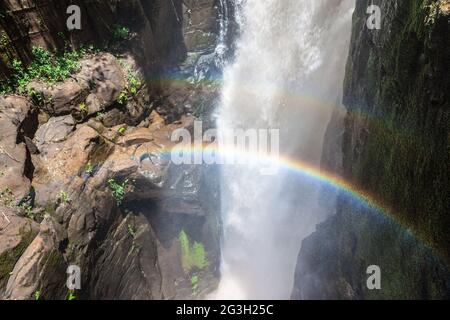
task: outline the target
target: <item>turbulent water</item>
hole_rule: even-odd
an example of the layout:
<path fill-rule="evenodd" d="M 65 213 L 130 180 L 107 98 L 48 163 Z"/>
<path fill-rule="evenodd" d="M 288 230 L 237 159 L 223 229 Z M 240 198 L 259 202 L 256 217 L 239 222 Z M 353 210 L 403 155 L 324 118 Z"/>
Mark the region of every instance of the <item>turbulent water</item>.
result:
<path fill-rule="evenodd" d="M 235 59 L 224 71 L 224 82 L 221 102 L 218 112 L 218 127 L 220 132 L 233 128 L 280 129 L 280 154 L 319 166 L 324 133 L 333 109 L 339 106 L 336 102 L 341 100 L 342 85 L 351 27 L 351 15 L 355 0 L 235 0 L 236 19 L 240 27 L 240 35 L 236 45 Z M 222 212 L 223 228 L 221 281 L 215 297 L 227 299 L 285 299 L 290 297 L 293 282 L 294 270 L 302 239 L 313 231 L 316 224 L 322 220 L 327 213 L 319 208 L 317 199 L 320 185 L 288 171 L 282 170 L 276 175 L 262 175 L 258 167 L 236 166 L 225 166 L 222 171 Z"/>

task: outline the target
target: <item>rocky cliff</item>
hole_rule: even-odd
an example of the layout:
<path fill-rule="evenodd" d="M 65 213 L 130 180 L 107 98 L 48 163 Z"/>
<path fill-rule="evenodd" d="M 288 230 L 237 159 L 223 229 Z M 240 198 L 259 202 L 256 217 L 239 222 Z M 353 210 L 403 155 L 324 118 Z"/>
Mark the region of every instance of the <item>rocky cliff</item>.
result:
<path fill-rule="evenodd" d="M 336 116 L 330 125 L 325 146 L 333 145 L 334 141 L 341 141 L 342 158 L 334 162 L 334 169 L 359 189 L 372 194 L 386 209 L 377 212 L 354 203 L 343 193 L 337 198 L 337 213 L 318 227 L 316 232 L 304 241 L 299 255 L 292 298 L 297 299 L 371 299 L 375 298 L 430 299 L 448 299 L 450 295 L 449 251 L 450 235 L 449 205 L 450 189 L 450 126 L 450 77 L 448 71 L 450 67 L 450 3 L 446 0 L 411 1 L 407 0 L 357 0 L 353 21 L 353 32 L 344 88 L 344 103 L 347 112 L 343 123 Z M 382 272 L 382 290 L 369 290 L 366 285 L 367 275 L 366 270 L 369 265 L 378 265 Z M 370 30 L 366 27 L 367 9 L 370 4 L 379 5 L 382 13 L 381 30 Z M 324 148 L 324 158 L 327 168 L 333 167 L 333 148 Z M 335 139 L 341 129 L 344 133 L 341 139 Z"/>
<path fill-rule="evenodd" d="M 219 259 L 217 209 L 211 200 L 217 198 L 217 185 L 205 176 L 214 177 L 215 169 L 171 165 L 167 152 L 171 147 L 170 134 L 177 128 L 192 129 L 193 115 L 204 116 L 217 95 L 217 86 L 208 82 L 209 71 L 218 63 L 214 52 L 219 36 L 219 7 L 214 0 L 195 1 L 165 0 L 89 1 L 29 1 L 0 1 L 2 79 L 7 93 L 0 97 L 0 298 L 11 299 L 142 299 L 199 298 L 215 287 Z M 69 4 L 78 4 L 82 10 L 82 30 L 69 32 L 66 28 L 66 9 Z M 81 270 L 81 290 L 70 291 L 65 287 L 68 265 L 78 265 Z M 198 70 L 204 70 L 204 77 L 198 77 Z"/>
<path fill-rule="evenodd" d="M 2 71 L 9 66 L 11 57 L 17 57 L 25 62 L 29 62 L 33 59 L 32 46 L 39 46 L 51 50 L 63 50 L 68 45 L 75 49 L 87 44 L 94 44 L 99 47 L 110 47 L 120 35 L 120 29 L 125 27 L 130 31 L 129 39 L 126 44 L 127 48 L 138 58 L 140 65 L 152 72 L 165 66 L 181 61 L 186 53 L 186 48 L 183 40 L 182 25 L 183 21 L 182 10 L 182 2 L 178 0 L 166 1 L 162 0 L 100 1 L 42 1 L 32 0 L 22 1 L 13 0 L 0 2 L 0 19 L 2 44 L 0 49 L 2 53 Z M 81 30 L 68 30 L 66 22 L 70 15 L 66 9 L 71 5 L 78 5 L 81 10 Z"/>

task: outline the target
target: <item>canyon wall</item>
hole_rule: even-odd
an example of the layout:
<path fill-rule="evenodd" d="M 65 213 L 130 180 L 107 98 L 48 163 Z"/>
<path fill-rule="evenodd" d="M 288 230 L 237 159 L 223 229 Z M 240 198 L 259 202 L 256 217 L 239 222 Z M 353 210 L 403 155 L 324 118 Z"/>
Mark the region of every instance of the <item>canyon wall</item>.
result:
<path fill-rule="evenodd" d="M 182 30 L 183 18 L 181 0 L 141 0 L 95 1 L 81 0 L 77 1 L 55 0 L 48 1 L 30 0 L 23 1 L 13 0 L 0 1 L 0 29 L 2 40 L 0 51 L 2 55 L 1 64 L 1 70 L 6 70 L 10 66 L 12 58 L 16 57 L 26 63 L 33 59 L 32 46 L 40 46 L 50 50 L 64 50 L 68 45 L 77 50 L 82 45 L 94 45 L 101 48 L 111 46 L 115 39 L 117 28 L 126 27 L 130 30 L 131 34 L 126 46 L 139 60 L 140 65 L 153 72 L 167 65 L 173 64 L 183 60 L 186 53 Z M 81 30 L 69 31 L 66 26 L 66 22 L 70 15 L 66 12 L 69 5 L 78 5 L 81 10 Z"/>
<path fill-rule="evenodd" d="M 0 98 L 0 299 L 142 299 L 199 298 L 211 291 L 217 282 L 219 258 L 218 223 L 213 200 L 215 196 L 214 168 L 201 168 L 193 166 L 172 166 L 166 152 L 173 144 L 170 140 L 171 133 L 178 128 L 192 129 L 194 112 L 201 118 L 204 110 L 210 109 L 217 94 L 217 88 L 204 81 L 215 62 L 212 55 L 219 40 L 219 6 L 215 0 L 194 1 L 168 0 L 70 1 L 11 1 L 0 1 L 1 49 L 1 81 L 12 77 L 11 65 L 14 58 L 28 65 L 34 61 L 33 47 L 42 47 L 51 52 L 78 50 L 93 45 L 77 63 L 77 70 L 63 81 L 48 83 L 42 80 L 30 81 L 23 92 L 8 93 Z M 68 4 L 78 4 L 82 11 L 82 30 L 70 32 L 65 28 Z M 65 285 L 68 265 L 78 265 L 81 270 L 81 290 L 70 291 Z M 197 70 L 205 70 L 206 76 L 200 79 L 196 75 Z"/>
<path fill-rule="evenodd" d="M 325 222 L 317 227 L 317 231 L 304 241 L 299 255 L 292 297 L 296 299 L 369 299 L 379 298 L 424 299 L 448 299 L 450 295 L 449 251 L 450 235 L 450 151 L 449 138 L 450 126 L 450 76 L 448 72 L 450 68 L 450 4 L 449 0 L 421 1 L 399 0 L 357 0 L 353 21 L 352 39 L 344 86 L 345 118 L 335 116 L 330 124 L 326 139 L 323 158 L 325 167 L 334 170 L 359 189 L 373 195 L 384 209 L 376 212 L 352 201 L 343 193 L 338 197 L 336 213 Z M 378 265 L 382 272 L 382 290 L 369 290 L 366 285 L 367 269 L 371 265 Z M 369 16 L 366 11 L 371 3 L 381 7 L 382 21 L 380 30 L 369 30 L 365 24 Z M 341 144 L 340 158 L 336 158 L 336 142 Z"/>

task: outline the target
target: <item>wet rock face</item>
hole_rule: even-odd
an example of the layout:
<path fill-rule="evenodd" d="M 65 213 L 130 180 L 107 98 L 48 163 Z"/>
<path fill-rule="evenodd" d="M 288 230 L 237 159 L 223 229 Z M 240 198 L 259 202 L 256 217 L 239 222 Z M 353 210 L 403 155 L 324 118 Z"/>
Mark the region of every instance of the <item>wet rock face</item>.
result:
<path fill-rule="evenodd" d="M 11 1 L 3 2 L 0 6 L 0 10 L 5 13 L 0 20 L 1 27 L 8 36 L 10 50 L 24 62 L 32 61 L 31 47 L 35 45 L 50 49 L 63 49 L 68 41 L 75 49 L 84 44 L 94 44 L 100 47 L 110 45 L 115 39 L 114 33 L 119 25 L 130 29 L 130 40 L 127 44 L 143 69 L 149 72 L 156 72 L 167 66 L 174 65 L 184 58 L 186 49 L 184 44 L 181 26 L 182 22 L 182 13 L 181 0 L 136 0 L 98 1 L 92 2 L 80 0 L 76 1 L 56 0 L 48 1 L 44 4 L 32 0 L 25 3 L 21 1 Z M 67 9 L 70 5 L 78 5 L 81 9 L 81 17 L 82 29 L 69 32 L 66 25 Z"/>
<path fill-rule="evenodd" d="M 210 49 L 214 50 L 214 45 L 216 41 L 218 33 L 217 17 L 218 13 L 217 1 L 213 0 L 188 0 L 183 3 L 184 27 L 184 37 L 187 49 L 190 52 Z"/>
<path fill-rule="evenodd" d="M 450 32 L 449 13 L 443 9 L 448 5 L 448 1 L 428 1 L 421 3 L 411 3 L 404 1 L 382 2 L 382 9 L 386 16 L 382 29 L 391 31 L 375 33 L 362 30 L 353 34 L 354 45 L 351 50 L 344 93 L 344 103 L 349 111 L 346 121 L 346 130 L 343 147 L 345 175 L 357 184 L 362 185 L 371 193 L 379 195 L 396 212 L 396 218 L 406 223 L 418 236 L 440 251 L 442 256 L 450 261 L 448 246 L 450 235 L 447 230 L 450 222 L 448 214 L 450 208 L 447 200 L 450 195 L 448 174 L 450 155 L 447 151 L 449 146 L 448 134 L 450 93 L 448 89 L 450 82 L 448 73 L 450 46 Z M 365 1 L 361 1 L 357 8 L 358 16 L 362 16 Z M 358 26 L 364 23 L 360 17 L 357 21 Z M 358 113 L 368 114 L 358 119 Z"/>
<path fill-rule="evenodd" d="M 381 8 L 383 16 L 381 30 L 368 30 L 365 25 L 367 17 L 366 10 L 372 1 L 361 0 L 356 2 L 351 46 L 344 87 L 344 103 L 347 109 L 343 128 L 333 129 L 334 121 L 329 127 L 338 133 L 343 129 L 342 144 L 342 167 L 336 168 L 329 164 L 335 153 L 328 149 L 324 150 L 324 165 L 343 175 L 346 180 L 383 199 L 385 206 L 390 207 L 393 220 L 354 205 L 343 195 L 337 200 L 337 214 L 318 227 L 317 231 L 304 241 L 299 255 L 293 292 L 294 299 L 351 299 L 392 298 L 411 299 L 448 298 L 450 294 L 449 271 L 449 199 L 450 181 L 448 126 L 450 116 L 449 70 L 450 39 L 448 1 L 375 1 Z M 382 271 L 382 290 L 367 291 L 366 283 L 367 277 L 366 270 L 369 265 L 379 265 Z M 406 229 L 410 229 L 415 238 L 409 237 Z"/>

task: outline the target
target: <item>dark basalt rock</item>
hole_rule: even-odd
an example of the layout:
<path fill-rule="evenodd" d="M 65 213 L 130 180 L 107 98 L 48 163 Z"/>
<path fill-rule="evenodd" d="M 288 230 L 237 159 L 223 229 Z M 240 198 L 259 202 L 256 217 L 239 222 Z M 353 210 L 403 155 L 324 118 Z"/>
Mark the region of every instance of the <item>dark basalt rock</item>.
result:
<path fill-rule="evenodd" d="M 353 22 L 353 32 L 344 88 L 344 104 L 347 110 L 343 126 L 336 116 L 328 129 L 336 133 L 329 134 L 325 146 L 332 145 L 334 137 L 341 136 L 342 159 L 332 161 L 335 152 L 331 149 L 324 149 L 324 166 L 342 175 L 344 179 L 383 200 L 383 204 L 390 208 L 392 220 L 351 203 L 345 195 L 338 197 L 336 214 L 318 227 L 317 231 L 304 241 L 299 255 L 292 299 L 448 299 L 450 292 L 449 252 L 450 234 L 449 206 L 450 190 L 449 118 L 450 85 L 449 66 L 450 46 L 449 1 L 437 1 L 381 0 L 377 1 L 357 0 Z M 366 26 L 366 9 L 371 4 L 380 5 L 383 15 L 381 30 L 369 30 Z M 382 289 L 370 291 L 366 286 L 368 265 L 379 265 L 382 272 Z"/>
<path fill-rule="evenodd" d="M 151 76 L 168 66 L 173 65 L 184 59 L 186 51 L 182 31 L 182 0 L 135 0 L 97 1 L 93 2 L 80 0 L 75 1 L 63 0 L 52 0 L 36 5 L 37 1 L 32 0 L 25 5 L 20 1 L 9 1 L 0 3 L 0 10 L 4 13 L 0 22 L 1 27 L 7 34 L 9 46 L 18 58 L 26 63 L 32 60 L 31 47 L 37 45 L 49 49 L 63 50 L 68 42 L 75 48 L 85 45 L 95 44 L 100 47 L 115 45 L 114 33 L 118 25 L 126 27 L 130 30 L 131 36 L 123 43 L 133 54 L 147 75 Z M 81 8 L 82 20 L 82 30 L 68 31 L 66 25 L 67 15 L 66 10 L 71 5 L 77 5 Z"/>

